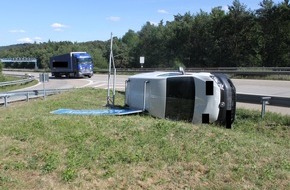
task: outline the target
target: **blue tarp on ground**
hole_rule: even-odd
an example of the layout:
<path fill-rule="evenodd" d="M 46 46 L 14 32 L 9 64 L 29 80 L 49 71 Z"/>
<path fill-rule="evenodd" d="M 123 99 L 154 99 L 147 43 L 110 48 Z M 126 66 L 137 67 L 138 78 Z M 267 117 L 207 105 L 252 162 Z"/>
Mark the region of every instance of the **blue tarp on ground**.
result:
<path fill-rule="evenodd" d="M 60 109 L 56 110 L 51 112 L 49 112 L 53 114 L 66 115 L 126 115 L 131 114 L 144 112 L 141 110 L 123 109 L 108 109 L 90 110 L 83 110 L 65 109 Z"/>

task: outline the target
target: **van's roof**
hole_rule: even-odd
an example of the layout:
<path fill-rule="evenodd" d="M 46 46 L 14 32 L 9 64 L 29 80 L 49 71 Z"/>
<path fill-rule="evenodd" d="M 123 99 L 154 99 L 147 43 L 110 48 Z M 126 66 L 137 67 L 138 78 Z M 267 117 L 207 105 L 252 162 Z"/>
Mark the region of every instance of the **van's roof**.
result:
<path fill-rule="evenodd" d="M 132 78 L 149 79 L 162 78 L 179 77 L 184 77 L 188 76 L 189 77 L 194 77 L 209 76 L 212 74 L 203 72 L 199 73 L 188 73 L 184 74 L 180 72 L 168 72 L 160 71 L 156 71 L 154 72 L 142 73 L 134 75 L 128 78 Z"/>

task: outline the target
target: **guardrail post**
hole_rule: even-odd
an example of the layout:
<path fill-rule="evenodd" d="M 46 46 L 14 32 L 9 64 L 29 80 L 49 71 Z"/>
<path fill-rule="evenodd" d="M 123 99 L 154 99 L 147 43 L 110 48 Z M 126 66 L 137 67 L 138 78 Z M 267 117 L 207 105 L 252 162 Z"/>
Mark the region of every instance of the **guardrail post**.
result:
<path fill-rule="evenodd" d="M 4 106 L 7 107 L 8 105 L 8 101 L 7 100 L 8 96 L 6 94 L 4 97 Z"/>
<path fill-rule="evenodd" d="M 270 101 L 271 97 L 262 97 L 261 100 L 262 104 L 261 117 L 264 118 L 265 113 L 266 109 L 265 111 L 266 107 L 266 103 L 268 106 L 269 102 L 269 99 Z"/>
<path fill-rule="evenodd" d="M 29 102 L 29 93 L 27 93 L 26 96 L 26 102 Z"/>

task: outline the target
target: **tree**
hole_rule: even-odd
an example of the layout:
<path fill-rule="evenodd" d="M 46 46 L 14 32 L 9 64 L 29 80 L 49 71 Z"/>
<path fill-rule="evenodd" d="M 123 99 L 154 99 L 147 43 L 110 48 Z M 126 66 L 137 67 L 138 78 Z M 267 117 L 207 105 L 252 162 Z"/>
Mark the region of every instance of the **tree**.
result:
<path fill-rule="evenodd" d="M 287 0 L 275 6 L 271 0 L 262 0 L 264 1 L 260 4 L 261 8 L 256 11 L 260 25 L 261 25 L 263 34 L 261 36 L 263 39 L 263 45 L 261 49 L 261 52 L 263 60 L 263 66 L 289 66 L 290 64 L 290 10 L 289 1 Z"/>
<path fill-rule="evenodd" d="M 113 48 L 115 59 L 115 64 L 117 68 L 140 67 L 139 60 L 139 56 L 145 56 L 146 62 L 144 67 L 162 67 L 173 68 L 177 66 L 196 67 L 216 67 L 271 66 L 290 66 L 290 9 L 289 0 L 285 0 L 277 5 L 271 0 L 262 0 L 259 10 L 253 11 L 250 10 L 238 0 L 234 0 L 228 7 L 229 11 L 224 11 L 221 6 L 213 8 L 210 13 L 202 11 L 195 14 L 188 12 L 182 15 L 178 14 L 174 16 L 174 20 L 164 23 L 162 19 L 158 24 L 153 24 L 149 22 L 145 23 L 141 30 L 136 32 L 132 30 L 128 30 L 122 38 L 114 37 L 114 44 Z M 61 42 L 50 41 L 38 44 L 21 44 L 14 46 L 0 47 L 0 57 L 36 57 L 40 68 L 48 68 L 50 56 L 66 53 L 72 51 L 86 51 L 92 55 L 96 68 L 107 68 L 110 52 L 110 41 L 94 41 L 81 43 L 65 41 Z"/>
<path fill-rule="evenodd" d="M 166 44 L 166 39 L 165 41 L 164 35 L 165 29 L 163 25 L 163 24 L 162 20 L 157 27 L 149 22 L 148 22 L 143 26 L 140 32 L 138 32 L 139 38 L 138 48 L 136 49 L 135 54 L 135 59 L 137 60 L 141 56 L 145 56 L 146 58 L 146 62 L 144 66 L 145 67 L 164 67 L 168 64 Z M 139 63 L 135 63 L 135 67 L 140 67 Z"/>
<path fill-rule="evenodd" d="M 220 33 L 222 34 L 220 44 L 221 51 L 223 55 L 224 59 L 220 66 L 231 66 L 235 67 L 240 66 L 252 66 L 260 64 L 260 59 L 257 54 L 259 51 L 259 37 L 257 36 L 259 33 L 259 28 L 256 23 L 254 14 L 249 10 L 247 10 L 246 5 L 240 3 L 239 0 L 234 0 L 232 5 L 227 8 L 229 8 L 229 12 L 221 21 Z"/>
<path fill-rule="evenodd" d="M 125 49 L 123 53 L 124 55 L 122 56 L 127 58 L 125 58 L 128 63 L 126 64 L 128 68 L 129 67 L 136 67 L 136 63 L 138 62 L 138 56 L 139 56 L 136 50 L 137 50 L 138 44 L 140 43 L 139 40 L 139 35 L 135 32 L 132 30 L 128 30 L 128 32 L 123 36 L 121 40 L 123 44 L 123 48 Z"/>
<path fill-rule="evenodd" d="M 224 55 L 223 49 L 224 45 L 223 42 L 225 41 L 224 38 L 224 31 L 221 26 L 223 25 L 224 18 L 226 17 L 225 11 L 223 10 L 221 6 L 220 7 L 216 7 L 211 10 L 210 17 L 211 21 L 210 22 L 210 27 L 209 29 L 212 37 L 211 41 L 210 58 L 212 61 L 212 62 L 211 66 L 214 67 L 223 66 L 224 64 Z"/>
<path fill-rule="evenodd" d="M 192 32 L 193 18 L 189 11 L 183 15 L 178 14 L 174 16 L 174 21 L 170 22 L 168 22 L 166 26 L 168 39 L 167 40 L 167 50 L 169 54 L 169 58 L 174 62 L 180 63 L 185 66 L 189 67 L 191 64 L 192 56 L 191 52 L 192 50 L 190 38 Z"/>
<path fill-rule="evenodd" d="M 49 58 L 55 55 L 64 54 L 73 51 L 85 51 L 91 54 L 93 57 L 96 67 L 101 68 L 106 68 L 107 64 L 105 58 L 104 59 L 105 42 L 98 41 L 81 43 L 65 41 L 61 42 L 56 42 L 50 41 L 37 44 L 21 44 L 5 47 L 0 50 L 0 57 L 7 58 L 30 57 L 37 58 L 38 62 L 38 68 L 49 69 Z M 25 65 L 15 64 L 11 67 L 28 67 Z"/>

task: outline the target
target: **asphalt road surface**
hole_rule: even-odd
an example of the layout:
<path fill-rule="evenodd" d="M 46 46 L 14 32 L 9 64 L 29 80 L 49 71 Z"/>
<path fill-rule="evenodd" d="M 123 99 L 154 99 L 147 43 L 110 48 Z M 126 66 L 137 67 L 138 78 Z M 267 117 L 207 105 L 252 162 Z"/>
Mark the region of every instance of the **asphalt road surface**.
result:
<path fill-rule="evenodd" d="M 268 96 L 290 97 L 290 81 L 257 80 L 243 79 L 232 79 L 238 93 L 248 94 L 252 94 Z M 89 78 L 72 79 L 68 78 L 58 78 L 50 77 L 49 82 L 45 83 L 45 89 L 55 89 L 78 88 L 89 87 L 107 89 L 108 85 L 108 75 L 104 74 L 96 74 Z M 127 75 L 117 75 L 116 80 L 116 90 L 125 91 L 125 82 L 129 76 Z M 266 111 L 271 111 L 280 113 L 290 115 L 290 108 L 278 107 L 267 105 Z M 241 103 L 237 103 L 238 107 L 241 107 L 261 110 L 261 105 L 257 105 Z M 44 84 L 40 83 L 36 85 L 22 90 L 42 90 Z M 26 73 L 17 72 L 3 71 L 4 74 L 24 74 Z M 39 76 L 39 73 L 28 73 L 34 75 L 38 80 Z M 113 82 L 112 83 L 113 76 L 112 75 L 111 80 L 111 87 Z"/>

